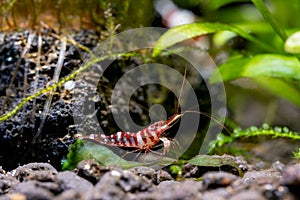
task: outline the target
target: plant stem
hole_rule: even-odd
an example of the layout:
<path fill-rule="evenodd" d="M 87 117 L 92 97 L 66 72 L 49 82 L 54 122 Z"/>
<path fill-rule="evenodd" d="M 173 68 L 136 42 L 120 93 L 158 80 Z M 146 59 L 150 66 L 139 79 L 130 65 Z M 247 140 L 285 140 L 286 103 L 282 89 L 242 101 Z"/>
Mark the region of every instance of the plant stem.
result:
<path fill-rule="evenodd" d="M 263 2 L 262 0 L 252 0 L 252 1 L 255 6 L 259 11 L 267 22 L 270 24 L 273 29 L 282 40 L 284 43 L 287 38 L 287 36 L 284 30 L 280 25 L 274 18 L 271 13 Z"/>

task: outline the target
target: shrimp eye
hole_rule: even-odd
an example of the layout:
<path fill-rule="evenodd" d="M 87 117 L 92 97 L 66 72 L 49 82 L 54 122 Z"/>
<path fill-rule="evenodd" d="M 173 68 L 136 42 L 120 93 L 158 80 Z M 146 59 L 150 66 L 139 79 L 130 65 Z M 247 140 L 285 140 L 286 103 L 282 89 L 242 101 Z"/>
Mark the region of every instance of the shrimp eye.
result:
<path fill-rule="evenodd" d="M 156 128 L 156 126 L 154 125 L 152 125 L 149 127 L 150 131 L 154 131 Z"/>

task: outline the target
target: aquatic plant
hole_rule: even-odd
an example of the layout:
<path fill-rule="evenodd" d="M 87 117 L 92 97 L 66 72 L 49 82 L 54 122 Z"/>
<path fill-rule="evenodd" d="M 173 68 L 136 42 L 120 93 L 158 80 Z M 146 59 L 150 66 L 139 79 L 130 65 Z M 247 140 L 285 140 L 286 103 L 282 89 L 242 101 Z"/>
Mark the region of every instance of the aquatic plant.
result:
<path fill-rule="evenodd" d="M 160 54 L 162 50 L 171 47 L 175 44 L 185 40 L 209 34 L 214 34 L 212 42 L 215 52 L 218 46 L 224 45 L 233 38 L 238 36 L 248 41 L 242 51 L 228 50 L 228 57 L 225 62 L 221 63 L 216 70 L 216 73 L 211 76 L 210 81 L 213 84 L 224 82 L 228 82 L 242 78 L 248 78 L 252 80 L 262 88 L 274 95 L 285 99 L 300 107 L 300 93 L 297 84 L 300 79 L 300 72 L 299 51 L 295 51 L 299 48 L 299 34 L 293 34 L 290 39 L 287 35 L 298 31 L 294 29 L 285 29 L 278 23 L 264 3 L 260 0 L 251 0 L 254 5 L 266 21 L 254 24 L 255 26 L 248 22 L 233 23 L 207 22 L 199 22 L 175 27 L 166 32 L 157 42 L 156 48 L 153 52 L 154 57 Z M 217 8 L 236 1 L 227 1 L 222 3 L 218 1 L 219 6 L 213 5 Z M 216 76 L 217 72 L 221 74 L 221 78 Z"/>
<path fill-rule="evenodd" d="M 273 138 L 271 139 L 280 138 L 284 138 L 297 141 L 300 141 L 300 133 L 291 131 L 286 127 L 276 127 L 272 128 L 267 124 L 262 124 L 264 125 L 260 128 L 255 126 L 248 127 L 250 128 L 244 129 L 238 128 L 234 129 L 232 133 L 228 135 L 221 133 L 217 136 L 216 140 L 211 141 L 210 145 L 210 149 L 209 153 L 211 154 L 218 150 L 222 149 L 227 144 L 233 143 L 233 142 L 239 140 L 237 139 L 242 139 L 254 137 L 265 137 L 265 136 Z"/>

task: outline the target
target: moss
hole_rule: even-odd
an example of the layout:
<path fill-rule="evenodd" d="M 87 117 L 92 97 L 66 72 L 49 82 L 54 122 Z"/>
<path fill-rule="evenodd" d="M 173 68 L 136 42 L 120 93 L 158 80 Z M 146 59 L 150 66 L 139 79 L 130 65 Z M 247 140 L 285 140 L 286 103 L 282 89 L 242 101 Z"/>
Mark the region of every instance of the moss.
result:
<path fill-rule="evenodd" d="M 233 133 L 229 135 L 226 135 L 222 133 L 218 135 L 216 140 L 212 141 L 210 145 L 210 153 L 213 153 L 220 149 L 224 148 L 225 145 L 233 142 L 239 139 L 247 138 L 252 137 L 257 137 L 268 136 L 274 138 L 285 138 L 293 140 L 300 140 L 300 133 L 291 131 L 286 127 L 271 127 L 267 124 L 263 124 L 261 128 L 254 126 L 252 126 L 246 129 L 242 129 L 238 128 L 234 129 Z M 296 155 L 300 155 L 300 152 L 299 154 Z"/>

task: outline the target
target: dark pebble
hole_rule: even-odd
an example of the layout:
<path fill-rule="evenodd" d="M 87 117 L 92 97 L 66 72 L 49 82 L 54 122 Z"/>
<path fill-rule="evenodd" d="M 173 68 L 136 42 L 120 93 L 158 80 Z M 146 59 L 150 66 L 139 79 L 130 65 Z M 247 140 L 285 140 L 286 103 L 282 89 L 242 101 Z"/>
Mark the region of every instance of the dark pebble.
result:
<path fill-rule="evenodd" d="M 209 172 L 203 175 L 203 184 L 204 188 L 208 189 L 212 189 L 222 187 L 226 187 L 232 184 L 233 184 L 233 182 L 240 179 L 240 177 L 234 175 L 226 172 Z"/>
<path fill-rule="evenodd" d="M 230 193 L 226 188 L 218 188 L 218 189 L 207 191 L 203 193 L 203 195 L 201 199 L 204 200 L 225 200 L 229 198 L 231 194 Z"/>
<path fill-rule="evenodd" d="M 288 187 L 289 190 L 299 198 L 300 198 L 300 189 L 299 191 L 300 185 L 300 165 L 298 164 L 294 165 L 287 166 L 283 173 L 282 179 L 281 180 L 281 184 L 287 187 Z"/>
<path fill-rule="evenodd" d="M 36 180 L 44 182 L 49 181 L 54 181 L 58 172 L 57 171 L 54 167 L 47 163 L 31 163 L 19 167 L 12 171 L 12 175 L 16 177 L 16 179 L 20 181 L 21 182 L 31 180 Z"/>
<path fill-rule="evenodd" d="M 128 197 L 126 193 L 121 189 L 119 187 L 113 186 L 102 186 L 104 185 L 99 186 L 95 185 L 97 186 L 90 192 L 85 195 L 85 199 L 92 200 L 96 200 L 100 199 L 102 200 L 119 199 L 128 199 Z"/>
<path fill-rule="evenodd" d="M 48 190 L 39 186 L 36 181 L 29 181 L 25 182 L 19 183 L 13 186 L 12 190 L 14 193 L 23 194 L 26 196 L 26 199 L 35 200 L 52 200 L 54 197 L 54 195 Z"/>
<path fill-rule="evenodd" d="M 96 187 L 107 185 L 116 186 L 120 187 L 120 188 L 126 192 L 145 191 L 152 187 L 152 185 L 150 181 L 144 177 L 142 177 L 138 176 L 127 170 L 120 171 L 114 170 L 112 170 L 104 175 L 100 181 L 96 184 Z"/>
<path fill-rule="evenodd" d="M 149 167 L 139 166 L 140 167 L 135 167 L 128 170 L 139 176 L 143 176 L 152 181 L 152 183 L 156 185 L 163 181 L 168 181 L 173 180 L 172 176 L 167 172 L 161 169 L 159 170 L 155 170 Z"/>
<path fill-rule="evenodd" d="M 259 192 L 255 190 L 245 190 L 247 191 L 243 191 L 234 195 L 229 198 L 231 200 L 266 200 L 266 198 Z"/>
<path fill-rule="evenodd" d="M 55 200 L 78 200 L 83 199 L 84 196 L 85 195 L 75 190 L 71 189 L 72 190 L 67 190 L 63 192 L 57 196 L 56 196 Z"/>
<path fill-rule="evenodd" d="M 112 170 L 112 171 L 105 173 L 101 179 L 95 186 L 93 190 L 87 194 L 87 199 L 127 199 L 129 198 L 126 193 L 136 193 L 149 190 L 152 186 L 152 184 L 147 178 L 138 176 L 131 172 L 127 170 L 120 171 L 118 170 Z"/>
<path fill-rule="evenodd" d="M 14 177 L 10 175 L 0 175 L 0 194 L 4 194 L 9 192 L 12 186 L 16 184 L 17 183 L 18 183 L 17 179 Z"/>
<path fill-rule="evenodd" d="M 100 166 L 100 164 L 94 160 L 84 160 L 79 163 L 78 163 L 76 171 L 77 175 L 91 182 L 91 183 L 96 184 L 100 179 L 104 173 L 110 170 L 110 168 L 102 166 Z"/>
<path fill-rule="evenodd" d="M 244 182 L 249 184 L 253 182 L 257 182 L 259 179 L 268 180 L 276 182 L 278 182 L 282 176 L 282 174 L 279 170 L 271 168 L 269 169 L 258 171 L 254 171 L 248 172 L 244 174 L 243 179 Z"/>
<path fill-rule="evenodd" d="M 86 192 L 92 189 L 93 188 L 93 184 L 90 182 L 78 176 L 73 172 L 69 171 L 65 171 L 63 172 L 59 172 L 57 176 L 57 179 L 59 183 L 62 190 L 68 190 L 72 189 L 77 191 L 80 192 Z"/>
<path fill-rule="evenodd" d="M 162 199 L 169 200 L 167 199 L 181 200 L 198 199 L 202 199 L 202 194 L 198 191 L 200 191 L 202 186 L 200 182 L 188 181 L 181 182 L 171 181 L 164 181 L 154 188 L 148 193 L 141 193 L 134 196 L 131 196 L 131 199 L 152 199 L 157 200 Z"/>
<path fill-rule="evenodd" d="M 271 167 L 271 168 L 275 169 L 281 173 L 283 173 L 286 167 L 285 164 L 284 164 L 279 161 L 277 161 L 273 163 Z"/>

